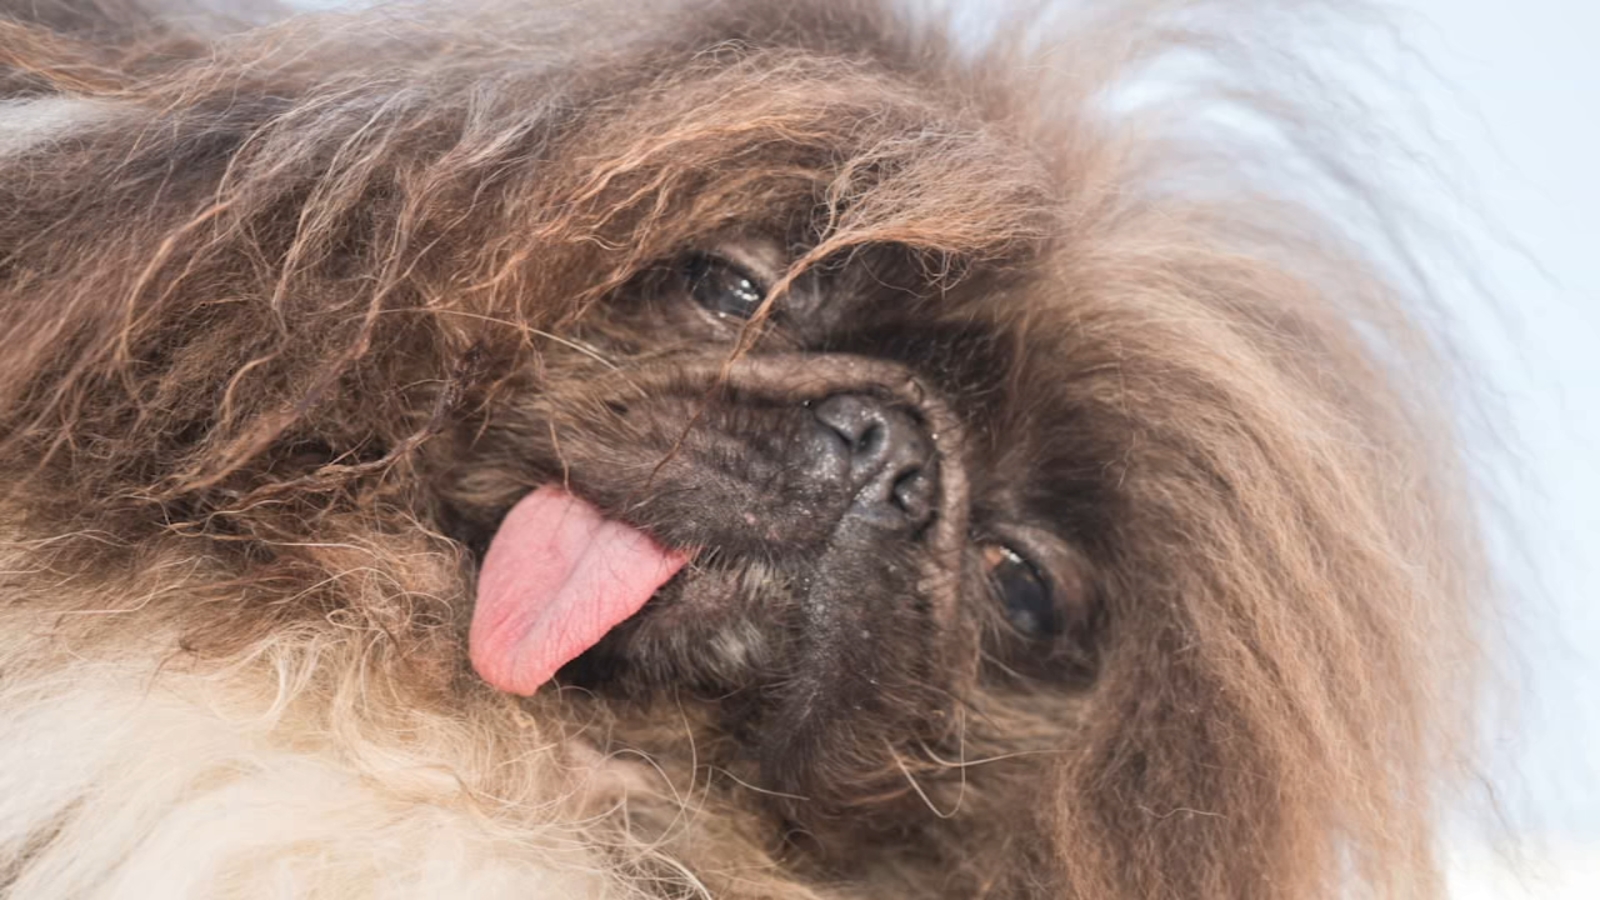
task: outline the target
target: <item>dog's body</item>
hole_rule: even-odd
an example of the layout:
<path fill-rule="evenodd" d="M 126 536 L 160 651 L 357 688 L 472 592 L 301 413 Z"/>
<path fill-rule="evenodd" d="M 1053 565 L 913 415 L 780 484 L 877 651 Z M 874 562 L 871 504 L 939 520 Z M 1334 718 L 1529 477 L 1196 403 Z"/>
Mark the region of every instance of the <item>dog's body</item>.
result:
<path fill-rule="evenodd" d="M 979 58 L 873 4 L 752 2 L 641 10 L 585 4 L 359 16 L 236 28 L 117 3 L 0 3 L 0 455 L 0 892 L 9 897 L 961 897 L 1196 898 L 1432 895 L 1435 800 L 1464 763 L 1476 615 L 1486 582 L 1437 397 L 1402 360 L 1429 343 L 1405 322 L 1411 301 L 1333 227 L 1255 184 L 1242 158 L 1232 194 L 1196 177 L 1199 148 L 1106 100 L 1135 53 L 1218 47 L 1181 8 L 1076 20 L 1050 67 L 1018 46 Z"/>

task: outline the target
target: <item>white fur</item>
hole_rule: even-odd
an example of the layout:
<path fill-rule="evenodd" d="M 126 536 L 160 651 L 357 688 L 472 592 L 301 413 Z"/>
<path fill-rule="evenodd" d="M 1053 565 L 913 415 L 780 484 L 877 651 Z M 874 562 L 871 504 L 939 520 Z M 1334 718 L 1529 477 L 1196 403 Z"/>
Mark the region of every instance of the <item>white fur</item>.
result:
<path fill-rule="evenodd" d="M 0 157 L 17 154 L 67 137 L 114 115 L 114 105 L 104 101 L 66 96 L 47 96 L 26 100 L 0 101 Z"/>
<path fill-rule="evenodd" d="M 243 664 L 221 674 L 178 671 L 148 658 L 91 659 L 72 653 L 41 669 L 37 664 L 45 640 L 25 638 L 28 628 L 14 616 L 0 627 L 0 845 L 0 893 L 29 900 L 202 900 L 258 898 L 524 898 L 601 898 L 619 895 L 576 825 L 562 825 L 553 805 L 543 826 L 503 820 L 469 791 L 474 760 L 441 758 L 439 734 L 371 744 L 337 735 L 338 721 L 296 708 L 299 674 L 282 666 Z"/>

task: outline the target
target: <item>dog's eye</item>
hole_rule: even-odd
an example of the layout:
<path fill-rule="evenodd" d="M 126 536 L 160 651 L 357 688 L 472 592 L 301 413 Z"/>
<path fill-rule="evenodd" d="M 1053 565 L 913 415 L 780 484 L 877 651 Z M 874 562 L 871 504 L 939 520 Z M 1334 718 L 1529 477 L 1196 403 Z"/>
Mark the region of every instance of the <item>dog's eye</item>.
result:
<path fill-rule="evenodd" d="M 984 562 L 997 597 L 1004 605 L 1004 613 L 1011 626 L 1022 635 L 1032 638 L 1050 637 L 1060 633 L 1061 626 L 1051 589 L 1045 578 L 1033 564 L 1011 548 L 997 544 L 990 544 L 983 549 Z"/>
<path fill-rule="evenodd" d="M 683 273 L 689 294 L 699 304 L 717 316 L 748 319 L 759 309 L 765 297 L 765 291 L 756 278 L 733 264 L 712 256 L 696 255 L 685 261 Z"/>

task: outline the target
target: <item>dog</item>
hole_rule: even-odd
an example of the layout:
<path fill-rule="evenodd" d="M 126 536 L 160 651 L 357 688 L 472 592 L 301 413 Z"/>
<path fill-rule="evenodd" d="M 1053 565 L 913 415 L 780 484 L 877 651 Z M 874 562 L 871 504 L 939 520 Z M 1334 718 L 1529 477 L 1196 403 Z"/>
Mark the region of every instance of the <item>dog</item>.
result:
<path fill-rule="evenodd" d="M 1252 133 L 1183 105 L 1141 104 L 1124 88 L 1164 59 L 1235 60 L 1252 48 L 1239 18 L 1190 4 L 1110 4 L 1018 21 L 983 41 L 889 4 L 837 0 L 399 7 L 318 15 L 16 0 L 0 10 L 0 818 L 0 893 L 9 898 L 160 897 L 1279 898 L 1439 895 L 1433 845 L 1441 798 L 1469 771 L 1478 628 L 1490 597 L 1476 515 L 1442 400 L 1450 382 L 1418 294 L 1367 241 L 1214 137 Z M 1287 129 L 1320 107 L 1248 103 L 1260 122 Z"/>

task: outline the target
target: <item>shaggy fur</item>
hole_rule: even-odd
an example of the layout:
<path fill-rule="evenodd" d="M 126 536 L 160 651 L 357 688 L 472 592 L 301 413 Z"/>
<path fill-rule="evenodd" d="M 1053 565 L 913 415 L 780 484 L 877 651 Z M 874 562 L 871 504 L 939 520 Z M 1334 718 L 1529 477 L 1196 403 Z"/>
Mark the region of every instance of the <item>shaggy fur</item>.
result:
<path fill-rule="evenodd" d="M 1099 3 L 995 37 L 981 54 L 890 8 L 864 2 L 552 3 L 233 22 L 103 0 L 0 4 L 0 884 L 7 898 L 233 897 L 1220 898 L 1438 895 L 1433 845 L 1441 795 L 1464 770 L 1484 574 L 1426 334 L 1407 322 L 1426 310 L 1334 220 L 1297 203 L 1193 104 L 1140 105 L 1117 88 L 1161 60 L 1258 59 L 1228 36 L 1249 11 L 1228 3 Z M 774 498 L 722 496 L 693 474 L 732 468 L 699 441 L 841 388 L 885 390 L 945 429 L 946 502 L 933 552 L 949 576 L 903 598 L 863 580 L 831 589 L 837 623 L 865 624 L 861 656 L 811 681 L 813 634 L 781 615 L 812 558 L 707 518 Z M 521 700 L 489 689 L 467 666 L 465 631 L 482 544 L 517 496 L 559 482 L 670 545 L 701 550 L 680 584 L 550 689 Z M 1004 538 L 1042 545 L 1069 625 L 1043 646 L 1006 631 L 983 579 L 980 546 Z M 675 274 L 685 256 L 709 251 L 757 260 L 771 281 L 763 311 L 743 329 L 696 314 Z M 1281 105 L 1247 79 L 1217 89 L 1282 137 L 1327 110 Z M 708 618 L 672 613 L 709 582 L 732 598 Z"/>

